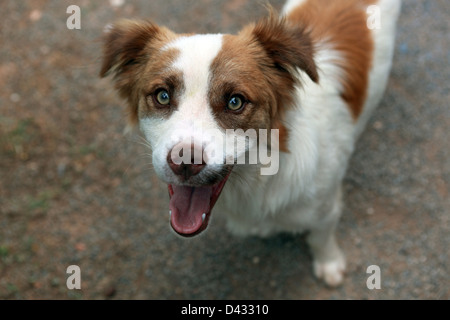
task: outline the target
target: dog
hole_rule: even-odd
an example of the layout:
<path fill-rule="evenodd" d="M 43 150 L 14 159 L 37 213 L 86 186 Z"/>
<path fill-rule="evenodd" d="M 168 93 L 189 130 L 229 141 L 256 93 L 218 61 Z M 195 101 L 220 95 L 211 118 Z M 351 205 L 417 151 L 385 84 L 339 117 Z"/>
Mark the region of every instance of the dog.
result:
<path fill-rule="evenodd" d="M 280 232 L 307 233 L 306 239 L 312 252 L 314 274 L 332 288 L 342 283 L 346 266 L 345 258 L 336 241 L 335 230 L 342 212 L 342 182 L 356 142 L 385 91 L 393 59 L 396 23 L 402 0 L 288 0 L 280 14 L 269 8 L 268 16 L 243 28 L 238 34 L 177 34 L 166 28 L 148 21 L 122 20 L 105 28 L 101 78 L 113 74 L 115 87 L 121 97 L 127 100 L 130 126 L 139 127 L 152 149 L 152 161 L 157 176 L 168 185 L 170 224 L 177 233 L 184 236 L 193 236 L 205 230 L 210 220 L 212 210 L 217 202 L 214 212 L 225 217 L 228 228 L 233 234 L 267 236 Z M 254 163 L 237 163 L 252 151 L 263 147 L 276 165 L 273 174 L 263 174 L 262 169 L 267 167 L 259 160 Z M 231 129 L 243 143 L 240 147 L 224 148 Z M 370 12 L 379 17 L 379 25 L 369 26 Z"/>

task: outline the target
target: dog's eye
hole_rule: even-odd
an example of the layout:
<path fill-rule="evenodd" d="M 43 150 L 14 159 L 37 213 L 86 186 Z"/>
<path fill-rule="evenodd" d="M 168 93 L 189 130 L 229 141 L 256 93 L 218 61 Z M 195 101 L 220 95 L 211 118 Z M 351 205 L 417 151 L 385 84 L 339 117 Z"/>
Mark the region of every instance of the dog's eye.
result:
<path fill-rule="evenodd" d="M 163 89 L 161 89 L 157 91 L 155 95 L 155 100 L 156 98 L 157 103 L 163 106 L 166 106 L 170 104 L 170 97 L 169 92 Z"/>
<path fill-rule="evenodd" d="M 239 111 L 244 108 L 245 102 L 245 101 L 243 97 L 239 95 L 233 95 L 229 100 L 227 106 L 228 109 L 232 111 Z"/>

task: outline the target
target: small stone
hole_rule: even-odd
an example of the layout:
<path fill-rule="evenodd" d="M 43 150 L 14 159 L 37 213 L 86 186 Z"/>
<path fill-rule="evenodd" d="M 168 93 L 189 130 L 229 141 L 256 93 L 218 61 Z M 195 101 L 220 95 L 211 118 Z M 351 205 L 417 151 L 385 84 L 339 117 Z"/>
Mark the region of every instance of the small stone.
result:
<path fill-rule="evenodd" d="M 42 12 L 39 10 L 36 9 L 32 11 L 31 12 L 29 16 L 29 19 L 34 22 L 40 20 L 42 16 Z"/>
<path fill-rule="evenodd" d="M 114 7 L 120 7 L 124 5 L 125 1 L 126 0 L 110 0 L 110 5 Z"/>
<path fill-rule="evenodd" d="M 10 96 L 10 100 L 15 103 L 19 102 L 21 99 L 20 95 L 17 93 L 12 93 Z"/>

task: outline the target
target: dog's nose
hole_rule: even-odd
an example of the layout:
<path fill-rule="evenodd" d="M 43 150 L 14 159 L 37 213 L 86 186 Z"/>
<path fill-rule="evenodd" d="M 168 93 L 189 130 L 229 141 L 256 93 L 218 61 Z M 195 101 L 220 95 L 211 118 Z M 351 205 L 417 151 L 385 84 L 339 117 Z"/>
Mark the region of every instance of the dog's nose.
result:
<path fill-rule="evenodd" d="M 191 143 L 190 150 L 190 157 L 183 154 L 185 150 L 190 148 L 188 147 L 182 148 L 179 152 L 172 150 L 168 153 L 167 160 L 168 164 L 172 171 L 184 181 L 200 173 L 206 165 L 205 159 L 203 157 L 203 149 L 195 146 Z M 174 161 L 174 155 L 178 157 L 177 161 Z M 182 161 L 180 164 L 180 159 Z"/>

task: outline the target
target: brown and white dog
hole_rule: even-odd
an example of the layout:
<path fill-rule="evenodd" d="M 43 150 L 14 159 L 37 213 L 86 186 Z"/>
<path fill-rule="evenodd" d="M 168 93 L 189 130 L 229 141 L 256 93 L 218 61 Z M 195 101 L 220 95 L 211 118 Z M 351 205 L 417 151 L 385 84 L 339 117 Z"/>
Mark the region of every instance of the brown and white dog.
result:
<path fill-rule="evenodd" d="M 200 233 L 208 224 L 213 207 L 218 199 L 215 211 L 227 218 L 227 225 L 234 234 L 266 236 L 278 232 L 308 232 L 307 240 L 312 252 L 315 275 L 331 286 L 341 284 L 345 268 L 345 259 L 336 242 L 335 229 L 341 214 L 342 181 L 356 141 L 370 115 L 381 99 L 386 86 L 392 62 L 396 23 L 400 8 L 400 0 L 288 0 L 280 16 L 271 11 L 268 18 L 247 26 L 238 35 L 220 34 L 178 34 L 147 21 L 122 20 L 106 28 L 101 76 L 113 74 L 116 90 L 128 101 L 131 124 L 139 126 L 152 148 L 152 161 L 156 173 L 169 187 L 170 201 L 169 205 L 171 226 L 180 235 L 191 236 Z M 278 138 L 266 144 L 277 157 L 276 169 L 273 174 L 261 174 L 262 162 L 237 164 L 237 159 L 249 153 L 251 148 L 267 138 L 260 133 L 273 130 Z M 246 143 L 243 148 L 224 149 L 223 144 L 229 130 L 243 132 Z M 380 25 L 375 28 L 368 28 L 368 6 L 378 10 Z M 208 161 L 207 148 L 216 150 L 208 155 L 220 155 L 220 161 Z M 182 157 L 188 154 L 187 161 L 175 161 L 173 155 Z M 255 136 L 248 134 L 252 129 L 258 130 Z"/>

